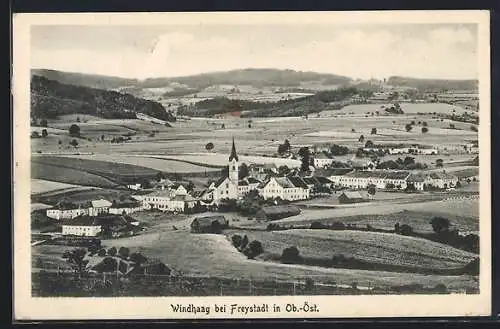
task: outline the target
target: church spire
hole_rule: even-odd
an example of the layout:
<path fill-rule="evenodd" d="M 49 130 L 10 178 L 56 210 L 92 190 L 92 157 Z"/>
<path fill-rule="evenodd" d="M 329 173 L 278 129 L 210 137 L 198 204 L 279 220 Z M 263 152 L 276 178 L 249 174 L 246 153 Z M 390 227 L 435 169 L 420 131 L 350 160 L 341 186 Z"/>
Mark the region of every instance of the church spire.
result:
<path fill-rule="evenodd" d="M 237 162 L 238 161 L 238 157 L 236 151 L 234 140 L 234 136 L 233 138 L 232 141 L 232 146 L 231 153 L 229 157 L 229 161 L 232 161 L 234 158 Z"/>

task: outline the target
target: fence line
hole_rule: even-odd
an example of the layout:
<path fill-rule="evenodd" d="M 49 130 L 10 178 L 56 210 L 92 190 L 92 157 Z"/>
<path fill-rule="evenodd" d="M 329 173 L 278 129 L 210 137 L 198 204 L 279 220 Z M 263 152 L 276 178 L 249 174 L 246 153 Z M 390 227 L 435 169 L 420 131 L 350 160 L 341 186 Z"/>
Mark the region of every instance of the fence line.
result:
<path fill-rule="evenodd" d="M 408 285 L 394 288 L 386 287 L 376 287 L 371 284 L 367 286 L 358 286 L 356 282 L 317 282 L 312 280 L 312 276 L 294 280 L 264 279 L 256 280 L 252 278 L 225 278 L 205 276 L 178 276 L 151 274 L 133 274 L 125 277 L 117 272 L 113 273 L 86 273 L 80 274 L 74 271 L 60 270 L 58 271 L 35 273 L 32 283 L 32 291 L 34 295 L 51 295 L 68 294 L 67 287 L 72 292 L 77 285 L 81 290 L 92 291 L 104 287 L 112 289 L 112 295 L 139 295 L 144 294 L 153 295 L 228 296 L 289 295 L 313 295 L 368 294 L 423 293 L 465 293 L 465 290 L 428 288 L 418 285 Z"/>

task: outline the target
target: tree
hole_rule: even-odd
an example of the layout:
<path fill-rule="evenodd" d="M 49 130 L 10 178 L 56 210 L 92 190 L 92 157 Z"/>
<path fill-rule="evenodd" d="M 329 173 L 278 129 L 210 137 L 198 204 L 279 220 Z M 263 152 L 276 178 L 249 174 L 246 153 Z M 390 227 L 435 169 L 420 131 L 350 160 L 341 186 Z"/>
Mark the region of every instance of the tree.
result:
<path fill-rule="evenodd" d="M 376 186 L 372 184 L 368 186 L 367 191 L 369 195 L 374 196 L 376 193 Z"/>
<path fill-rule="evenodd" d="M 437 217 L 433 217 L 430 221 L 430 225 L 431 224 L 433 229 L 436 234 L 441 234 L 449 230 L 450 226 L 450 221 L 446 218 L 438 216 Z"/>
<path fill-rule="evenodd" d="M 236 248 L 240 247 L 241 244 L 243 239 L 242 238 L 240 235 L 236 234 L 234 235 L 233 235 L 231 239 L 232 239 L 233 246 L 237 247 Z"/>
<path fill-rule="evenodd" d="M 282 258 L 283 263 L 289 263 L 287 264 L 294 263 L 300 261 L 301 257 L 300 258 L 299 250 L 294 246 L 290 247 L 286 247 L 288 248 L 283 249 L 281 258 Z"/>
<path fill-rule="evenodd" d="M 283 144 L 285 148 L 286 151 L 290 151 L 291 147 L 290 143 L 288 139 L 285 139 L 284 144 Z"/>
<path fill-rule="evenodd" d="M 70 145 L 76 148 L 78 145 L 79 144 L 77 140 L 75 139 L 74 139 L 70 141 Z"/>
<path fill-rule="evenodd" d="M 101 248 L 98 252 L 98 256 L 102 257 L 106 256 L 106 250 L 103 248 Z"/>
<path fill-rule="evenodd" d="M 107 254 L 107 255 L 111 256 L 115 256 L 117 254 L 117 250 L 116 247 L 112 247 L 108 249 Z"/>
<path fill-rule="evenodd" d="M 155 176 L 155 180 L 158 181 L 162 181 L 160 180 L 165 179 L 165 175 L 163 174 L 164 173 L 159 171 Z"/>
<path fill-rule="evenodd" d="M 245 177 L 249 176 L 249 170 L 247 164 L 243 163 L 239 166 L 239 172 L 238 170 L 239 175 L 239 179 L 245 178 Z"/>
<path fill-rule="evenodd" d="M 422 124 L 425 128 L 426 127 L 428 126 L 427 122 L 423 121 L 425 122 L 422 122 Z"/>
<path fill-rule="evenodd" d="M 422 133 L 427 133 L 428 132 L 428 128 L 426 127 L 422 127 L 421 130 Z"/>
<path fill-rule="evenodd" d="M 139 252 L 135 252 L 130 255 L 129 260 L 137 264 L 141 264 L 146 262 L 147 260 L 147 258 L 140 253 Z"/>
<path fill-rule="evenodd" d="M 31 133 L 31 138 L 40 138 L 40 134 L 36 131 L 35 131 Z"/>
<path fill-rule="evenodd" d="M 405 130 L 408 132 L 410 132 L 412 130 L 413 126 L 410 124 L 406 124 L 405 126 Z"/>
<path fill-rule="evenodd" d="M 242 249 L 246 247 L 247 246 L 249 241 L 247 235 L 244 235 L 244 237 L 242 239 L 240 246 Z"/>
<path fill-rule="evenodd" d="M 205 149 L 208 151 L 210 151 L 214 148 L 214 144 L 211 142 L 210 142 L 206 144 Z"/>
<path fill-rule="evenodd" d="M 436 162 L 436 167 L 443 167 L 444 162 L 443 159 L 437 159 Z"/>
<path fill-rule="evenodd" d="M 119 248 L 118 254 L 121 258 L 126 259 L 129 257 L 130 252 L 129 248 L 125 247 L 120 247 L 120 250 Z"/>
<path fill-rule="evenodd" d="M 248 258 L 253 259 L 254 257 L 259 255 L 263 253 L 264 250 L 260 241 L 256 240 L 254 240 L 248 244 L 248 250 L 246 254 Z"/>
<path fill-rule="evenodd" d="M 411 235 L 413 233 L 413 229 L 410 225 L 404 224 L 402 225 L 401 225 L 399 229 L 399 233 L 403 235 Z"/>
<path fill-rule="evenodd" d="M 357 140 L 362 143 L 363 143 L 365 138 L 364 139 L 364 135 L 360 135 L 359 139 Z"/>
<path fill-rule="evenodd" d="M 79 115 L 76 119 L 76 122 L 80 123 L 80 120 L 81 122 Z"/>
<path fill-rule="evenodd" d="M 46 138 L 48 135 L 47 129 L 43 129 L 42 132 L 42 134 L 41 134 L 43 138 Z"/>
<path fill-rule="evenodd" d="M 104 141 L 105 139 L 105 135 L 103 135 L 105 134 L 101 135 L 101 140 Z"/>
<path fill-rule="evenodd" d="M 374 147 L 374 143 L 370 140 L 368 140 L 365 144 L 365 148 L 372 148 Z"/>
<path fill-rule="evenodd" d="M 378 134 L 377 133 L 377 128 L 372 128 L 371 130 L 371 134 L 374 135 Z"/>
<path fill-rule="evenodd" d="M 70 126 L 69 131 L 70 136 L 77 137 L 81 136 L 80 135 L 80 127 L 78 125 L 74 124 Z"/>
<path fill-rule="evenodd" d="M 43 127 L 47 127 L 48 125 L 48 123 L 46 119 L 41 119 L 40 122 L 40 126 Z"/>
<path fill-rule="evenodd" d="M 310 151 L 308 147 L 301 147 L 298 152 L 301 157 L 301 171 L 309 171 L 310 161 Z"/>
<path fill-rule="evenodd" d="M 75 267 L 79 274 L 83 273 L 85 269 L 85 266 L 89 263 L 87 262 L 89 261 L 84 259 L 87 252 L 84 248 L 79 248 L 69 251 L 65 252 L 63 256 L 67 261 Z"/>

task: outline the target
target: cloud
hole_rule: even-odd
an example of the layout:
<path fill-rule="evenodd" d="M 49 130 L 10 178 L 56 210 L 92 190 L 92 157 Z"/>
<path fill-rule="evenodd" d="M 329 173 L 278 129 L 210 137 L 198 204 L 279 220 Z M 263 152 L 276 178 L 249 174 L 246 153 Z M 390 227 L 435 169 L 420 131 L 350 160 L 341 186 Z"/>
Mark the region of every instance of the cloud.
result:
<path fill-rule="evenodd" d="M 71 49 L 59 48 L 51 50 L 32 48 L 32 65 L 38 67 L 138 78 L 185 75 L 214 71 L 251 67 L 270 67 L 286 69 L 307 70 L 340 74 L 358 78 L 384 77 L 395 75 L 435 78 L 474 78 L 477 73 L 477 55 L 474 35 L 465 28 L 436 27 L 424 33 L 404 35 L 396 29 L 355 29 L 335 30 L 330 34 L 316 41 L 311 41 L 315 35 L 310 35 L 308 40 L 294 40 L 293 44 L 278 36 L 271 36 L 277 41 L 263 42 L 267 36 L 247 38 L 245 34 L 215 35 L 205 38 L 195 34 L 178 32 L 162 34 L 151 39 L 147 49 L 138 48 L 110 49 Z"/>

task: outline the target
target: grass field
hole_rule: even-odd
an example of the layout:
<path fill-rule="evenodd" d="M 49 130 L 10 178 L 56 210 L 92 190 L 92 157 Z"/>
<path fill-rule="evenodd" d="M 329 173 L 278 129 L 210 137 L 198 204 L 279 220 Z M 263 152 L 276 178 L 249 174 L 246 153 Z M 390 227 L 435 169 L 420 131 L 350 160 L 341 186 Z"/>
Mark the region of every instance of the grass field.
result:
<path fill-rule="evenodd" d="M 343 207 L 335 209 L 331 209 L 311 210 L 307 209 L 303 210 L 301 214 L 273 222 L 278 223 L 286 223 L 288 224 L 309 222 L 320 220 L 336 219 L 349 216 L 378 215 L 387 215 L 404 211 L 420 211 L 432 213 L 436 215 L 447 216 L 461 216 L 475 218 L 479 218 L 479 203 L 478 199 L 459 199 L 453 200 L 434 201 L 411 203 L 381 203 L 383 204 L 368 203 L 358 204 L 351 207 Z"/>
<path fill-rule="evenodd" d="M 40 164 L 46 164 L 58 166 L 60 167 L 73 169 L 105 177 L 111 180 L 116 180 L 124 178 L 147 177 L 151 177 L 157 174 L 158 171 L 153 169 L 135 165 L 124 164 L 116 162 L 97 161 L 70 157 L 56 156 L 39 156 L 31 158 L 34 163 L 34 168 Z"/>
<path fill-rule="evenodd" d="M 341 222 L 347 225 L 348 224 L 355 225 L 362 228 L 368 225 L 376 229 L 383 229 L 390 230 L 394 229 L 394 225 L 398 223 L 401 225 L 406 224 L 411 226 L 415 232 L 422 233 L 432 233 L 433 231 L 430 221 L 434 216 L 438 216 L 439 215 L 433 212 L 428 212 L 424 211 L 404 211 L 387 214 L 366 214 L 351 216 L 339 217 L 327 220 L 320 220 L 321 223 L 326 224 L 331 224 L 335 222 Z M 479 222 L 478 218 L 447 214 L 444 216 L 449 219 L 453 227 L 458 229 L 461 232 L 479 232 Z M 292 224 L 299 226 L 302 225 L 310 225 L 311 221 L 297 221 Z"/>
<path fill-rule="evenodd" d="M 173 173 L 186 173 L 203 172 L 220 171 L 220 168 L 214 168 L 177 161 L 159 158 L 159 156 L 152 157 L 142 156 L 129 156 L 118 154 L 111 155 L 105 154 L 95 154 L 91 155 L 80 155 L 68 156 L 68 158 L 95 161 L 128 165 L 138 167 L 149 168 L 158 171 Z"/>
<path fill-rule="evenodd" d="M 73 188 L 80 187 L 77 185 L 64 183 L 46 180 L 38 179 L 31 179 L 31 193 L 34 194 L 42 193 L 60 190 Z"/>
<path fill-rule="evenodd" d="M 56 182 L 86 186 L 93 186 L 107 188 L 113 188 L 118 185 L 114 182 L 98 175 L 92 174 L 80 169 L 74 168 L 76 169 L 62 167 L 51 163 L 47 163 L 37 162 L 32 159 L 31 168 L 31 178 L 37 179 L 48 180 Z"/>
<path fill-rule="evenodd" d="M 263 242 L 264 252 L 279 257 L 284 249 L 291 246 L 296 246 L 303 257 L 329 259 L 336 255 L 341 254 L 347 257 L 352 257 L 367 262 L 426 269 L 445 269 L 460 268 L 475 258 L 476 255 L 442 244 L 417 238 L 387 233 L 352 231 L 315 230 L 309 229 L 292 229 L 292 230 L 268 232 L 260 231 L 237 231 L 231 232 L 242 235 L 246 234 L 250 241 L 257 240 Z"/>

